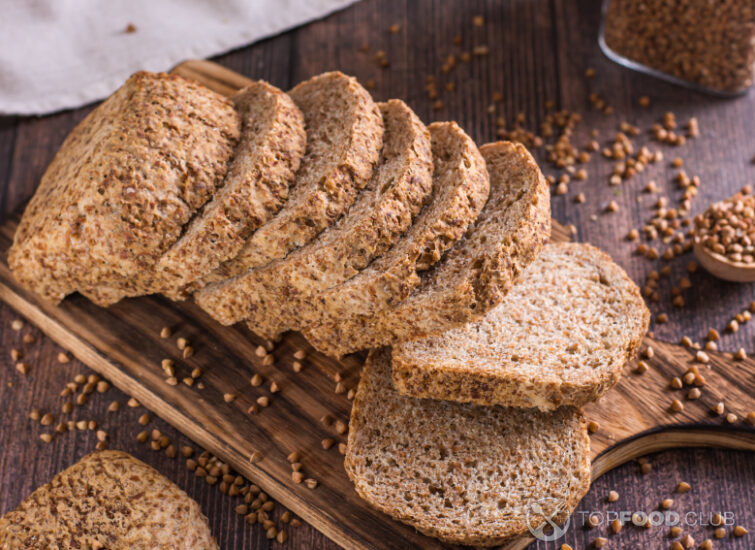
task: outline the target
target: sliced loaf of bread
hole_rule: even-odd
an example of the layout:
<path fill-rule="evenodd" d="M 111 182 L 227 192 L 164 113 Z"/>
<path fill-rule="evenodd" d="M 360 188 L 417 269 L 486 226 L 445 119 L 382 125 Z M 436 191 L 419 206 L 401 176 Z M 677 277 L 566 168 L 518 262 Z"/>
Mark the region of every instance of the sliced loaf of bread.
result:
<path fill-rule="evenodd" d="M 351 352 L 433 335 L 480 317 L 499 304 L 526 267 L 538 256 L 550 234 L 550 203 L 548 186 L 534 159 L 521 144 L 498 142 L 481 147 L 490 177 L 490 196 L 476 223 L 443 259 L 422 275 L 420 284 L 410 296 L 402 301 L 365 314 L 356 307 L 343 311 L 339 318 L 329 318 L 302 331 L 315 348 L 329 355 L 339 357 Z"/>
<path fill-rule="evenodd" d="M 154 285 L 154 265 L 159 258 L 180 236 L 184 226 L 224 181 L 227 165 L 240 134 L 240 120 L 230 101 L 200 85 L 177 76 L 140 72 L 130 77 L 124 85 L 87 116 L 69 135 L 45 173 L 20 222 L 8 260 L 15 277 L 22 284 L 49 301 L 58 302 L 73 291 L 84 290 L 98 305 L 110 305 L 124 296 L 142 294 Z"/>
<path fill-rule="evenodd" d="M 315 298 L 315 306 L 308 311 L 308 317 L 295 328 L 302 330 L 311 325 L 331 323 L 338 324 L 343 318 L 367 318 L 407 297 L 420 282 L 419 273 L 428 269 L 458 240 L 475 221 L 489 195 L 490 185 L 484 161 L 473 141 L 458 125 L 452 122 L 430 124 L 433 159 L 433 192 L 429 201 L 406 234 L 391 248 L 351 279 L 324 292 Z"/>
<path fill-rule="evenodd" d="M 528 534 L 528 525 L 537 530 L 544 522 L 543 515 L 558 523 L 565 521 L 580 499 L 587 493 L 590 483 L 590 445 L 585 419 L 577 408 L 563 407 L 552 413 L 501 407 L 480 407 L 468 404 L 412 398 L 398 394 L 392 384 L 389 348 L 371 351 L 364 367 L 351 414 L 345 468 L 359 495 L 375 508 L 429 535 L 450 543 L 483 546 L 499 545 Z"/>
<path fill-rule="evenodd" d="M 196 502 L 169 480 L 154 469 L 124 452 L 108 450 L 87 455 L 77 463 L 56 475 L 51 482 L 38 488 L 15 509 L 0 518 L 0 548 L 7 550 L 99 549 L 117 550 L 217 550 L 217 543 L 211 535 L 209 525 Z"/>
<path fill-rule="evenodd" d="M 314 77 L 296 86 L 288 93 L 304 115 L 307 133 L 306 151 L 284 207 L 269 221 L 252 234 L 236 257 L 224 263 L 209 277 L 208 281 L 219 281 L 286 256 L 289 252 L 308 243 L 349 209 L 359 192 L 368 182 L 379 157 L 384 129 L 379 109 L 367 91 L 353 78 L 338 72 L 329 72 Z"/>
<path fill-rule="evenodd" d="M 396 388 L 402 393 L 418 397 L 470 402 L 483 405 L 501 405 L 549 410 L 565 405 L 580 406 L 596 400 L 617 383 L 625 365 L 635 354 L 647 329 L 649 313 L 637 287 L 620 267 L 606 254 L 587 244 L 561 243 L 547 245 L 537 259 L 528 267 L 500 305 L 488 312 L 482 319 L 429 338 L 401 343 L 393 347 L 393 377 Z"/>
<path fill-rule="evenodd" d="M 224 261 L 236 256 L 251 233 L 272 218 L 282 207 L 288 196 L 288 190 L 305 151 L 306 135 L 303 114 L 288 95 L 268 83 L 259 81 L 246 88 L 231 98 L 242 120 L 241 136 L 222 187 L 191 221 L 180 238 L 161 257 L 156 267 L 161 280 L 156 292 L 161 292 L 174 299 L 187 297 L 184 288 L 190 283 L 208 274 Z"/>
<path fill-rule="evenodd" d="M 263 337 L 271 338 L 288 329 L 296 328 L 305 319 L 318 293 L 350 278 L 393 244 L 408 228 L 430 194 L 432 187 L 432 158 L 429 132 L 407 105 L 397 99 L 380 105 L 385 130 L 380 161 L 370 181 L 346 215 L 307 245 L 292 252 L 287 257 L 209 286 L 195 296 L 197 303 L 211 314 L 222 314 L 220 321 L 227 324 L 246 318 L 255 332 Z"/>

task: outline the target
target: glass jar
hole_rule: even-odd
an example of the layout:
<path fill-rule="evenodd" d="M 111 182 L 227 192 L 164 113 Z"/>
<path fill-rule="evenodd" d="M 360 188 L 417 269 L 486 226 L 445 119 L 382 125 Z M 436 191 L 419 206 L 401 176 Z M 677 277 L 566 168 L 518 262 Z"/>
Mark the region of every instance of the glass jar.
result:
<path fill-rule="evenodd" d="M 609 58 L 624 66 L 693 88 L 722 95 L 738 95 L 751 87 L 755 78 L 755 0 L 604 0 L 599 42 L 602 50 Z"/>

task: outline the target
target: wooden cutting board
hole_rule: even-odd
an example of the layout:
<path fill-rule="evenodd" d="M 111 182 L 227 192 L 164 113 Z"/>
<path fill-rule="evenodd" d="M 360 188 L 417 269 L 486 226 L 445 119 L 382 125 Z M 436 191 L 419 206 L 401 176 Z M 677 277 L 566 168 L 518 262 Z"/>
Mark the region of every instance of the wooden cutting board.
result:
<path fill-rule="evenodd" d="M 64 348 L 195 441 L 225 461 L 303 519 L 345 548 L 443 548 L 447 547 L 371 509 L 358 498 L 346 476 L 336 445 L 325 451 L 320 443 L 325 437 L 345 442 L 345 435 L 336 433 L 338 421 L 347 422 L 351 405 L 346 392 L 335 393 L 337 375 L 346 389 L 356 388 L 362 356 L 351 356 L 339 362 L 313 352 L 300 334 L 288 333 L 272 352 L 276 362 L 266 366 L 254 351 L 261 342 L 242 326 L 221 327 L 191 303 L 174 303 L 160 297 L 131 299 L 104 310 L 75 294 L 56 307 L 42 302 L 18 286 L 7 268 L 7 255 L 18 220 L 17 216 L 0 224 L 0 297 Z M 653 347 L 654 355 L 645 374 L 638 374 L 631 368 L 606 398 L 586 408 L 587 416 L 600 426 L 592 436 L 593 478 L 633 458 L 667 448 L 689 446 L 717 446 L 755 451 L 755 428 L 743 420 L 755 407 L 755 360 L 734 361 L 729 353 L 710 353 L 710 364 L 698 365 L 706 380 L 700 400 L 685 399 L 688 390 L 671 390 L 670 378 L 683 375 L 695 359 L 692 350 L 646 338 L 642 348 Z M 227 96 L 249 82 L 247 78 L 207 61 L 191 61 L 178 66 L 173 72 L 197 80 Z M 200 366 L 203 387 L 167 384 L 160 363 L 163 358 L 174 358 L 179 380 Z M 287 456 L 294 451 L 300 451 L 305 475 L 319 481 L 316 489 L 293 483 Z M 710 413 L 711 406 L 721 400 L 739 419 L 732 424 Z M 176 345 L 177 337 L 187 337 L 196 354 L 185 360 Z M 269 397 L 270 405 L 254 415 L 247 411 L 261 395 Z M 303 370 L 296 374 L 292 368 L 296 350 L 307 351 Z M 554 221 L 553 240 L 568 240 L 567 230 Z M 683 412 L 671 413 L 669 406 L 674 397 L 685 403 Z M 265 379 L 263 386 L 252 387 L 249 380 L 256 372 Z M 173 336 L 163 340 L 159 333 L 164 326 L 172 328 Z M 524 548 L 530 541 L 523 538 L 510 548 Z M 281 388 L 276 394 L 269 391 L 272 380 Z M 237 399 L 226 403 L 225 394 L 235 394 Z"/>

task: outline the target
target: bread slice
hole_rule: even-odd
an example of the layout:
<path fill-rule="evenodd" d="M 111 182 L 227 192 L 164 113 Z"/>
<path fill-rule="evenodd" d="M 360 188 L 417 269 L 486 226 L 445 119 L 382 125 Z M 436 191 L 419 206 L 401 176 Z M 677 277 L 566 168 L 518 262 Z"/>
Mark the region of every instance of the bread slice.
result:
<path fill-rule="evenodd" d="M 295 328 L 306 329 L 308 323 L 329 322 L 338 323 L 340 319 L 355 315 L 368 316 L 408 296 L 419 283 L 419 272 L 426 270 L 432 265 L 460 238 L 477 217 L 489 194 L 489 180 L 483 159 L 474 143 L 457 124 L 450 122 L 429 125 L 434 163 L 433 176 L 433 192 L 429 201 L 406 234 L 391 248 L 351 279 L 316 296 L 312 307 L 307 309 L 306 316 Z"/>
<path fill-rule="evenodd" d="M 453 402 L 417 399 L 400 395 L 392 385 L 389 348 L 371 351 L 364 367 L 351 413 L 345 468 L 359 495 L 374 507 L 428 535 L 449 543 L 482 546 L 502 545 L 528 533 L 528 522 L 536 530 L 544 521 L 536 506 L 562 524 L 589 488 L 590 482 L 589 440 L 585 420 L 578 408 L 563 407 L 552 413 L 501 407 L 481 407 Z"/>
<path fill-rule="evenodd" d="M 0 548 L 11 550 L 41 550 L 70 548 L 120 550 L 215 550 L 219 547 L 210 532 L 207 518 L 203 516 L 198 504 L 169 480 L 152 468 L 124 452 L 116 451 L 101 451 L 86 456 L 79 462 L 56 475 L 51 482 L 39 488 L 23 501 L 17 509 L 0 518 Z"/>
<path fill-rule="evenodd" d="M 381 159 L 368 185 L 361 193 L 346 215 L 307 245 L 291 253 L 286 257 L 209 287 L 196 295 L 196 302 L 210 312 L 218 311 L 231 316 L 220 319 L 226 323 L 247 318 L 257 334 L 271 338 L 288 329 L 296 328 L 310 316 L 314 297 L 320 292 L 353 276 L 394 243 L 407 229 L 432 190 L 432 157 L 428 130 L 410 109 L 401 101 L 393 100 L 380 106 L 385 129 Z"/>
<path fill-rule="evenodd" d="M 240 129 L 239 117 L 229 101 L 211 90 L 177 76 L 141 72 L 130 77 L 124 85 L 87 116 L 68 136 L 44 175 L 20 222 L 8 260 L 14 275 L 20 283 L 45 299 L 57 303 L 73 291 L 84 290 L 100 305 L 109 305 L 124 296 L 143 293 L 154 284 L 154 264 L 163 252 L 177 240 L 185 223 L 213 194 L 223 181 L 229 159 L 238 140 Z"/>
<path fill-rule="evenodd" d="M 606 254 L 587 244 L 562 243 L 547 245 L 538 258 L 528 267 L 500 305 L 488 312 L 482 319 L 429 338 L 401 343 L 393 348 L 393 377 L 396 388 L 402 393 L 417 397 L 519 407 L 536 407 L 545 411 L 566 405 L 579 406 L 596 400 L 617 383 L 625 365 L 635 354 L 648 327 L 649 313 L 637 287 L 620 267 Z"/>
<path fill-rule="evenodd" d="M 481 147 L 490 177 L 490 196 L 476 223 L 460 241 L 434 267 L 423 274 L 420 285 L 408 298 L 376 312 L 370 311 L 365 314 L 357 308 L 342 312 L 340 319 L 331 318 L 302 331 L 314 347 L 326 354 L 339 357 L 351 352 L 424 337 L 444 331 L 480 317 L 500 303 L 526 267 L 537 257 L 550 233 L 550 203 L 548 186 L 534 159 L 521 144 L 498 142 Z"/>
<path fill-rule="evenodd" d="M 304 115 L 307 128 L 307 147 L 288 200 L 276 216 L 253 233 L 237 256 L 221 265 L 207 281 L 219 281 L 284 257 L 293 250 L 305 245 L 324 229 L 332 225 L 351 206 L 360 190 L 368 183 L 378 159 L 382 144 L 383 124 L 379 109 L 367 91 L 353 78 L 338 72 L 329 72 L 314 77 L 294 87 L 289 94 Z"/>
<path fill-rule="evenodd" d="M 186 298 L 186 285 L 208 274 L 224 261 L 236 256 L 253 230 L 268 222 L 280 209 L 287 199 L 289 186 L 298 168 L 306 147 L 306 135 L 303 114 L 288 95 L 266 82 L 257 81 L 231 98 L 242 120 L 241 138 L 236 148 L 223 186 L 189 223 L 180 239 L 173 244 L 160 259 L 157 266 L 161 281 L 156 291 L 175 299 Z"/>

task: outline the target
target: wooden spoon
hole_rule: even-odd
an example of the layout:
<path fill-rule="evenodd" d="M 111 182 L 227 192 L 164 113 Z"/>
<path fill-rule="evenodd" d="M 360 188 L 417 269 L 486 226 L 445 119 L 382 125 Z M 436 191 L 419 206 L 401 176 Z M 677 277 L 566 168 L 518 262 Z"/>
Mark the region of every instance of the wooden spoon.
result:
<path fill-rule="evenodd" d="M 751 264 L 747 264 L 742 262 L 735 262 L 724 256 L 714 252 L 709 248 L 703 245 L 699 237 L 695 235 L 693 249 L 695 254 L 701 265 L 709 272 L 713 275 L 721 279 L 733 282 L 751 282 L 755 281 L 755 263 Z"/>

